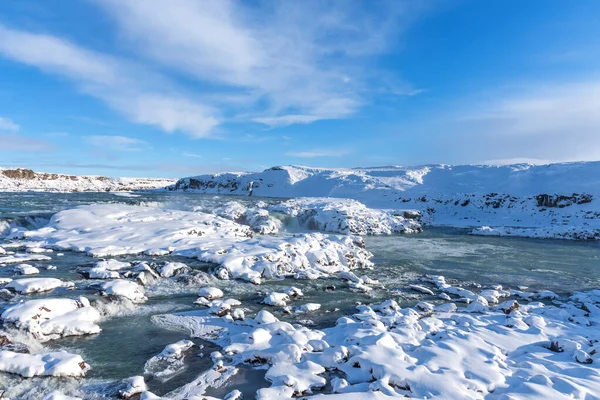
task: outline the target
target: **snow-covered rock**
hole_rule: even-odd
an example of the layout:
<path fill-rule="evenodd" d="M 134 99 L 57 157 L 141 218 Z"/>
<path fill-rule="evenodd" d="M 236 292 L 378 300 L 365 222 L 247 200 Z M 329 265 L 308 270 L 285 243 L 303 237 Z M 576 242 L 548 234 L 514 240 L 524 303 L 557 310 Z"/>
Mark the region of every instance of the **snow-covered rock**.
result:
<path fill-rule="evenodd" d="M 73 336 L 100 333 L 100 328 L 96 323 L 100 318 L 98 311 L 92 307 L 86 298 L 82 297 L 78 299 L 52 298 L 31 300 L 11 306 L 0 315 L 4 324 L 13 324 L 16 328 L 24 330 L 30 333 L 35 337 L 39 339 L 47 340 L 65 336 Z"/>
<path fill-rule="evenodd" d="M 29 354 L 17 353 L 1 350 L 0 353 L 0 371 L 21 375 L 26 378 L 31 378 L 37 376 L 76 377 L 80 377 L 85 376 L 86 372 L 90 370 L 90 366 L 78 355 L 72 354 L 65 352 L 56 352 L 37 354 Z"/>
<path fill-rule="evenodd" d="M 74 283 L 62 281 L 60 279 L 52 278 L 26 278 L 22 279 L 15 279 L 8 283 L 5 287 L 16 291 L 17 293 L 26 294 L 50 291 L 62 287 L 74 287 Z"/>
<path fill-rule="evenodd" d="M 372 255 L 365 248 L 361 238 L 354 236 L 335 236 L 316 233 L 277 237 L 262 236 L 254 238 L 249 227 L 209 214 L 116 204 L 95 204 L 59 212 L 53 216 L 47 227 L 25 233 L 26 237 L 40 242 L 40 246 L 86 252 L 91 255 L 100 256 L 143 253 L 153 254 L 162 249 L 166 249 L 171 253 L 221 265 L 218 276 L 224 279 L 235 278 L 260 283 L 262 279 L 270 279 L 298 274 L 319 276 L 371 265 L 369 259 Z"/>
<path fill-rule="evenodd" d="M 119 391 L 119 397 L 127 400 L 133 398 L 134 396 L 147 391 L 148 389 L 143 376 L 134 376 L 126 379 L 126 384 L 127 384 L 126 388 Z"/>
<path fill-rule="evenodd" d="M 134 282 L 121 279 L 117 279 L 110 281 L 106 282 L 101 285 L 101 289 L 103 294 L 109 296 L 114 296 L 127 298 L 129 300 L 134 303 L 141 303 L 145 302 L 148 298 L 144 295 L 144 291 L 141 286 Z"/>
<path fill-rule="evenodd" d="M 29 264 L 19 264 L 14 267 L 15 274 L 16 273 L 22 275 L 33 275 L 38 274 L 40 273 L 39 269 Z"/>
<path fill-rule="evenodd" d="M 198 295 L 200 297 L 202 297 L 210 301 L 211 300 L 219 299 L 223 297 L 224 293 L 219 289 L 215 287 L 204 287 L 199 290 Z"/>

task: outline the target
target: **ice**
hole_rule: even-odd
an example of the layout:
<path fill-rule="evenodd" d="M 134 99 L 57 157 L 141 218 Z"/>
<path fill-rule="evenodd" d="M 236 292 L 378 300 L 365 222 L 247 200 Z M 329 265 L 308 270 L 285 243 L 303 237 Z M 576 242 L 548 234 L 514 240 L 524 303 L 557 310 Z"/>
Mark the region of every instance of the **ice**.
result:
<path fill-rule="evenodd" d="M 74 287 L 74 282 L 65 282 L 55 278 L 26 278 L 24 279 L 16 279 L 8 283 L 5 287 L 22 294 L 26 294 L 50 291 L 57 288 L 64 287 Z"/>
<path fill-rule="evenodd" d="M 83 377 L 90 368 L 79 355 L 72 354 L 65 352 L 54 352 L 38 354 L 30 354 L 16 353 L 9 351 L 0 350 L 0 371 L 21 375 L 26 378 L 31 378 L 37 376 L 76 377 Z"/>
<path fill-rule="evenodd" d="M 144 373 L 164 382 L 172 378 L 183 371 L 186 367 L 184 360 L 185 352 L 195 345 L 191 340 L 183 340 L 166 346 L 164 350 L 159 354 L 153 357 L 147 361 L 144 367 Z"/>

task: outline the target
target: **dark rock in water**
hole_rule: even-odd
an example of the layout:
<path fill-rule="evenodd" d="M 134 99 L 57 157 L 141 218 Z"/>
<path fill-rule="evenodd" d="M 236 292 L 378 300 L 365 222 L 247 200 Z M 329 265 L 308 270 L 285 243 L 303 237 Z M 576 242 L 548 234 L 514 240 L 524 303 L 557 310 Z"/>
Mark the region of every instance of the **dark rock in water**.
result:
<path fill-rule="evenodd" d="M 334 285 L 329 285 L 325 287 L 325 291 L 334 291 L 336 290 L 336 286 Z"/>

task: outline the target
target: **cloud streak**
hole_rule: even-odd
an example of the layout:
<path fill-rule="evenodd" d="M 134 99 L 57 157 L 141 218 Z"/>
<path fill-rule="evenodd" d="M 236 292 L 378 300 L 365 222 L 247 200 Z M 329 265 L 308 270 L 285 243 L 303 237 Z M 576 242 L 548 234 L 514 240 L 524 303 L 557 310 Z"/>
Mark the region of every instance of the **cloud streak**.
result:
<path fill-rule="evenodd" d="M 48 35 L 36 34 L 10 29 L 0 25 L 0 54 L 9 59 L 38 68 L 48 73 L 68 78 L 82 91 L 99 99 L 134 122 L 155 126 L 169 133 L 180 131 L 195 137 L 204 137 L 209 135 L 210 130 L 218 124 L 217 112 L 210 107 L 180 94 L 170 94 L 174 91 L 167 82 L 159 76 L 156 76 L 137 65 L 118 58 L 84 49 L 66 40 Z"/>
<path fill-rule="evenodd" d="M 17 132 L 20 130 L 20 126 L 9 119 L 4 117 L 0 117 L 0 131 L 4 131 Z"/>
<path fill-rule="evenodd" d="M 0 151 L 12 151 L 35 152 L 45 152 L 53 150 L 55 148 L 51 143 L 47 141 L 26 136 L 15 133 L 0 133 Z"/>
<path fill-rule="evenodd" d="M 141 151 L 149 147 L 148 142 L 138 139 L 129 137 L 119 136 L 90 135 L 85 138 L 86 141 L 94 146 L 109 150 L 129 152 L 136 152 Z"/>
<path fill-rule="evenodd" d="M 340 157 L 353 153 L 346 149 L 312 149 L 314 150 L 303 151 L 299 151 L 289 152 L 285 154 L 288 156 L 302 158 L 307 158 L 330 157 Z"/>

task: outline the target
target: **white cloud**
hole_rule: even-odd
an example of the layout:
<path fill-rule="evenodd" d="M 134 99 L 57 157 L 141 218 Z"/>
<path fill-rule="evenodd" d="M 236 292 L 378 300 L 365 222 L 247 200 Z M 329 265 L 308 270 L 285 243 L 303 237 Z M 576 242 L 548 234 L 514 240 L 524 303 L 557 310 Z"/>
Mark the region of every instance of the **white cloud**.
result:
<path fill-rule="evenodd" d="M 209 84 L 215 106 L 244 107 L 243 114 L 249 115 L 251 120 L 271 126 L 280 126 L 298 123 L 309 123 L 322 119 L 344 118 L 353 114 L 364 101 L 365 81 L 373 79 L 372 69 L 367 67 L 370 58 L 385 51 L 391 40 L 396 40 L 422 7 L 408 2 L 382 1 L 366 5 L 349 2 L 268 2 L 251 4 L 246 2 L 223 0 L 181 0 L 174 2 L 166 0 L 94 0 L 114 18 L 127 44 L 142 56 Z"/>
<path fill-rule="evenodd" d="M 14 133 L 8 133 L 4 134 L 0 133 L 0 151 L 15 151 L 38 152 L 42 152 L 49 151 L 54 149 L 53 145 L 47 141 L 26 136 Z"/>
<path fill-rule="evenodd" d="M 6 131 L 15 132 L 19 131 L 20 127 L 20 126 L 9 119 L 4 117 L 0 117 L 0 131 Z"/>
<path fill-rule="evenodd" d="M 346 149 L 314 149 L 307 151 L 300 151 L 290 152 L 286 153 L 287 156 L 303 158 L 331 157 L 339 157 L 347 155 L 353 153 Z"/>
<path fill-rule="evenodd" d="M 477 100 L 457 101 L 459 107 L 449 110 L 437 110 L 437 119 L 423 122 L 412 130 L 414 137 L 427 134 L 429 146 L 426 151 L 430 154 L 443 154 L 447 163 L 490 161 L 486 163 L 504 163 L 503 160 L 539 163 L 590 160 L 600 160 L 600 81 L 589 81 L 576 83 L 525 85 L 507 87 L 485 95 L 479 94 Z"/>
<path fill-rule="evenodd" d="M 193 158 L 202 158 L 202 155 L 197 154 L 195 153 L 186 152 L 182 153 L 183 156 Z"/>
<path fill-rule="evenodd" d="M 9 29 L 0 25 L 0 54 L 13 60 L 42 69 L 47 72 L 69 78 L 84 92 L 100 99 L 135 122 L 156 126 L 168 132 L 181 131 L 195 137 L 208 136 L 212 128 L 219 123 L 214 109 L 177 92 L 173 93 L 171 86 L 161 77 L 151 73 L 138 66 L 117 58 L 84 49 L 63 39 L 47 35 L 35 34 Z"/>
<path fill-rule="evenodd" d="M 84 137 L 86 141 L 94 146 L 109 150 L 132 152 L 140 151 L 150 146 L 147 142 L 139 139 L 121 136 L 112 136 L 92 135 Z"/>

